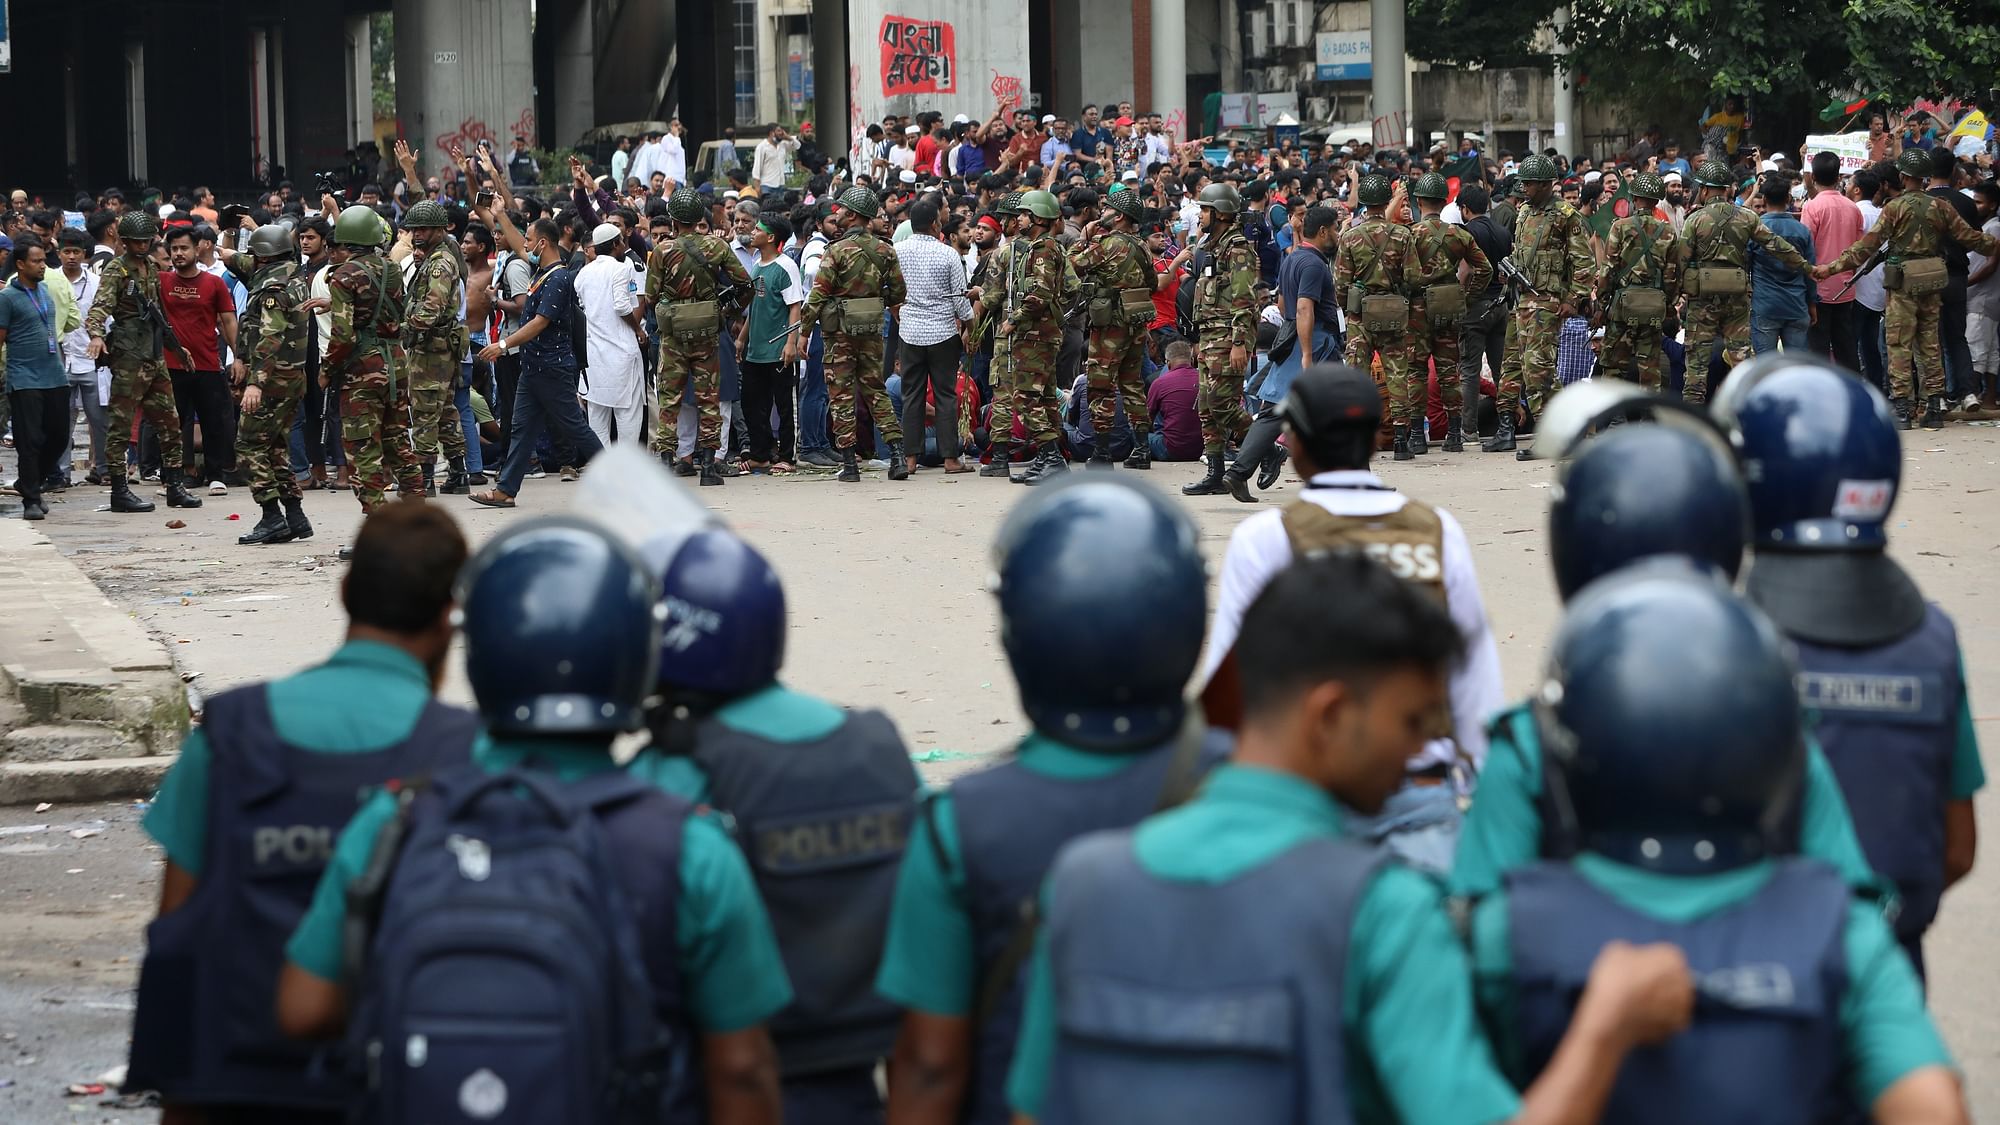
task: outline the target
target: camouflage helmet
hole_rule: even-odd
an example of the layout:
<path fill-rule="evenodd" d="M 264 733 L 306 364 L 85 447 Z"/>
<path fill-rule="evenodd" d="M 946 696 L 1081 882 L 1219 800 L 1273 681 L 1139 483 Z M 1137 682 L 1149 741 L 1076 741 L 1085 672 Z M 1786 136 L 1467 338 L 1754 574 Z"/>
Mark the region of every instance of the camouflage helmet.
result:
<path fill-rule="evenodd" d="M 1734 177 L 1725 161 L 1711 159 L 1703 162 L 1695 171 L 1694 176 L 1697 184 L 1706 187 L 1728 188 L 1734 186 Z"/>
<path fill-rule="evenodd" d="M 994 205 L 993 210 L 995 214 L 1003 216 L 1013 216 L 1020 214 L 1020 205 L 1024 192 L 1018 191 L 1009 191 Z"/>
<path fill-rule="evenodd" d="M 1019 202 L 1020 211 L 1040 220 L 1059 220 L 1061 216 L 1061 208 L 1054 195 L 1048 191 L 1036 189 L 1025 193 Z"/>
<path fill-rule="evenodd" d="M 1428 172 L 1418 178 L 1411 192 L 1414 197 L 1424 199 L 1444 200 L 1449 198 L 1450 188 L 1448 179 L 1442 174 L 1435 172 Z"/>
<path fill-rule="evenodd" d="M 1196 201 L 1199 208 L 1212 208 L 1224 215 L 1232 217 L 1238 214 L 1242 208 L 1242 199 L 1234 185 L 1226 182 L 1217 182 L 1202 188 Z"/>
<path fill-rule="evenodd" d="M 1931 175 L 1931 165 L 1930 154 L 1927 150 L 1912 148 L 1903 152 L 1896 160 L 1896 168 L 1902 175 L 1926 178 Z"/>
<path fill-rule="evenodd" d="M 1516 175 L 1521 182 L 1543 181 L 1553 181 L 1559 178 L 1558 171 L 1553 160 L 1538 154 L 1529 156 L 1520 162 Z"/>
<path fill-rule="evenodd" d="M 291 229 L 281 224 L 266 224 L 256 228 L 249 239 L 249 252 L 254 257 L 260 259 L 287 257 L 295 253 Z"/>
<path fill-rule="evenodd" d="M 880 201 L 870 189 L 856 185 L 847 189 L 840 195 L 838 202 L 841 207 L 869 220 L 876 218 L 880 212 Z"/>
<path fill-rule="evenodd" d="M 698 192 L 691 188 L 679 187 L 670 194 L 667 205 L 669 219 L 680 224 L 693 224 L 701 221 L 706 216 L 707 211 Z"/>
<path fill-rule="evenodd" d="M 141 210 L 127 212 L 120 217 L 117 224 L 117 234 L 120 239 L 133 240 L 150 240 L 158 235 L 158 224 L 156 218 L 150 213 Z"/>
<path fill-rule="evenodd" d="M 1628 187 L 1628 192 L 1632 197 L 1655 201 L 1662 199 L 1666 194 L 1664 180 L 1658 175 L 1651 173 L 1639 173 L 1631 177 Z"/>
<path fill-rule="evenodd" d="M 447 228 L 450 224 L 449 216 L 443 205 L 434 200 L 424 199 L 414 204 L 404 215 L 402 225 L 406 230 Z"/>
<path fill-rule="evenodd" d="M 1388 176 L 1379 174 L 1371 174 L 1362 178 L 1358 187 L 1357 200 L 1363 206 L 1385 206 L 1391 201 L 1393 186 Z"/>
<path fill-rule="evenodd" d="M 1135 222 L 1143 221 L 1144 207 L 1136 192 L 1129 190 L 1119 190 L 1111 193 L 1105 200 L 1105 205 L 1118 214 Z"/>
<path fill-rule="evenodd" d="M 341 211 L 334 224 L 333 239 L 336 245 L 360 248 L 375 248 L 380 246 L 383 239 L 384 221 L 369 207 L 359 204 L 353 204 Z"/>

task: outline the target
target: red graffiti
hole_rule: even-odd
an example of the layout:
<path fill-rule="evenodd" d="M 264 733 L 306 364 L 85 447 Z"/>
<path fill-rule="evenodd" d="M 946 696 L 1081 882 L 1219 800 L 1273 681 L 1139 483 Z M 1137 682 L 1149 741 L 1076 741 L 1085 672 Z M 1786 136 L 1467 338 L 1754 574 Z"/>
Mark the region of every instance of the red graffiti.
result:
<path fill-rule="evenodd" d="M 536 119 L 533 109 L 523 109 L 510 131 L 504 135 L 495 132 L 481 120 L 469 117 L 461 122 L 455 131 L 439 135 L 435 141 L 436 148 L 449 155 L 454 146 L 469 155 L 480 141 L 491 141 L 497 152 L 505 152 L 513 136 L 523 137 L 531 147 L 536 143 Z"/>
<path fill-rule="evenodd" d="M 538 146 L 537 129 L 537 118 L 532 108 L 525 108 L 515 122 L 512 129 L 512 135 L 524 138 L 530 147 Z"/>
<path fill-rule="evenodd" d="M 952 24 L 941 21 L 925 21 L 891 15 L 883 17 L 878 34 L 883 95 L 887 97 L 919 93 L 950 93 L 956 91 L 956 67 L 954 31 Z"/>
<path fill-rule="evenodd" d="M 995 69 L 990 86 L 992 94 L 1009 111 L 1019 107 L 1023 101 L 1023 84 L 1019 77 L 1002 75 Z"/>
<path fill-rule="evenodd" d="M 1163 117 L 1163 129 L 1167 138 L 1172 141 L 1179 141 L 1187 123 L 1187 115 L 1184 109 L 1177 108 Z"/>

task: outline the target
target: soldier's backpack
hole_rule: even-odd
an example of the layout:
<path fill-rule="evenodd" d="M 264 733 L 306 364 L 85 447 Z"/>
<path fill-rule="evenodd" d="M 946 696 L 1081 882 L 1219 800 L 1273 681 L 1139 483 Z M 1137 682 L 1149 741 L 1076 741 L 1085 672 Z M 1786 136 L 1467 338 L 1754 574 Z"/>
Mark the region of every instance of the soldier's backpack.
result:
<path fill-rule="evenodd" d="M 366 874 L 351 887 L 347 949 L 357 1000 L 349 1047 L 361 1081 L 364 1119 L 382 1125 L 472 1121 L 631 1123 L 690 1120 L 684 1105 L 699 1094 L 674 942 L 681 830 L 691 806 L 620 770 L 566 784 L 532 769 L 492 773 L 466 766 L 399 795 L 399 814 L 382 833 Z"/>

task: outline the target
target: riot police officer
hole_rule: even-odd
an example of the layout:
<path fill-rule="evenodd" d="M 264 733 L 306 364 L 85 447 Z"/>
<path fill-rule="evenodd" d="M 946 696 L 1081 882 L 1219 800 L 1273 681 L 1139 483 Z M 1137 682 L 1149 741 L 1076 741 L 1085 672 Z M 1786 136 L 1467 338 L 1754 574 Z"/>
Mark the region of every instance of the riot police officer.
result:
<path fill-rule="evenodd" d="M 1916 977 L 1875 904 L 1857 900 L 1838 872 L 1818 860 L 1790 855 L 1786 829 L 1806 771 L 1801 713 L 1786 643 L 1770 621 L 1708 574 L 1638 567 L 1602 578 L 1572 600 L 1554 646 L 1534 717 L 1552 748 L 1546 777 L 1576 856 L 1518 868 L 1475 907 L 1470 932 L 1484 1020 L 1522 1083 L 1551 1068 L 1594 960 L 1609 942 L 1668 941 L 1684 952 L 1703 999 L 1687 1032 L 1620 1070 L 1603 1118 L 1640 1124 L 1693 1121 L 1813 1122 L 1845 1119 L 1844 1106 L 1859 1106 L 1878 1121 L 1968 1120 L 1950 1059 L 1926 1012 Z"/>
<path fill-rule="evenodd" d="M 1062 845 L 1086 832 L 1129 825 L 1186 793 L 1218 751 L 1205 743 L 1182 692 L 1201 648 L 1206 584 L 1195 525 L 1185 513 L 1130 477 L 1088 473 L 1066 478 L 1013 508 L 992 548 L 1002 639 L 1032 729 L 1003 764 L 958 778 L 924 805 L 905 852 L 877 985 L 879 993 L 907 1009 L 889 1069 L 891 1113 L 898 1121 L 1002 1125 L 1009 1120 L 1003 1087 L 1014 1046 L 1025 982 L 1022 971 L 1035 936 L 1032 908 L 1043 876 Z"/>
<path fill-rule="evenodd" d="M 1887 553 L 1886 528 L 1899 486 L 1902 458 L 1896 415 L 1877 389 L 1822 360 L 1773 354 L 1759 357 L 1734 374 L 1716 409 L 1726 419 L 1749 481 L 1755 555 L 1745 594 L 1769 616 L 1797 648 L 1801 703 L 1819 718 L 1814 730 L 1851 809 L 1860 843 L 1871 865 L 1895 882 L 1902 904 L 1894 929 L 1921 977 L 1924 969 L 1921 938 L 1935 917 L 1943 891 L 1971 871 L 1977 839 L 1972 798 L 1985 782 L 1965 681 L 1964 660 L 1952 619 L 1935 604 L 1927 604 L 1913 580 Z"/>

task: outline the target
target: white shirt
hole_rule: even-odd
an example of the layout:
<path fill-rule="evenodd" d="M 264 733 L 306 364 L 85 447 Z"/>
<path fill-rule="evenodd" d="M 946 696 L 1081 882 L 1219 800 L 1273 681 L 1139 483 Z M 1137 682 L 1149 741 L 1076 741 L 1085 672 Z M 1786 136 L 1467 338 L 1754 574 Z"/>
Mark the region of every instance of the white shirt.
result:
<path fill-rule="evenodd" d="M 806 284 L 810 285 L 815 279 L 828 245 L 828 241 L 823 234 L 816 232 L 805 243 L 801 251 L 800 266 Z"/>
<path fill-rule="evenodd" d="M 682 140 L 669 132 L 658 144 L 660 150 L 659 159 L 659 166 L 668 180 L 676 185 L 686 184 L 687 178 L 685 149 Z"/>
<path fill-rule="evenodd" d="M 662 170 L 662 146 L 660 142 L 648 142 L 639 146 L 633 155 L 629 172 L 630 178 L 637 178 L 641 184 L 650 188 L 651 184 L 651 174 L 656 170 Z M 619 184 L 619 190 L 623 191 L 623 185 Z"/>
<path fill-rule="evenodd" d="M 1172 164 L 1172 144 L 1164 133 L 1155 134 L 1149 133 L 1142 138 L 1140 170 L 1142 176 L 1148 173 L 1154 164 Z"/>
<path fill-rule="evenodd" d="M 330 309 L 323 307 L 313 314 L 317 325 L 318 350 L 323 361 L 330 342 L 332 323 Z M 310 292 L 312 298 L 330 300 L 330 289 L 328 285 L 328 278 L 331 267 L 331 262 L 318 268 L 312 277 Z"/>
<path fill-rule="evenodd" d="M 614 195 L 622 194 L 625 189 L 625 184 L 630 167 L 632 153 L 628 150 L 614 151 L 610 159 L 611 190 Z"/>
<path fill-rule="evenodd" d="M 888 159 L 891 165 L 900 170 L 914 170 L 915 157 L 913 149 L 899 143 L 889 150 Z"/>
<path fill-rule="evenodd" d="M 1882 278 L 1882 269 L 1878 267 L 1859 277 L 1855 286 L 1854 296 L 1862 305 L 1875 312 L 1882 313 L 1886 307 L 1886 291 Z M 1864 233 L 1874 227 L 1882 212 L 1882 208 L 1868 200 L 1861 200 L 1857 204 L 1862 216 Z"/>
<path fill-rule="evenodd" d="M 1498 656 L 1463 530 L 1450 513 L 1434 508 L 1441 521 L 1446 605 L 1466 644 L 1464 661 L 1451 672 L 1449 694 L 1458 747 L 1476 767 L 1482 765 L 1486 754 L 1485 721 L 1505 704 Z M 1270 580 L 1292 562 L 1292 555 L 1281 509 L 1269 509 L 1251 516 L 1238 525 L 1227 548 L 1201 679 L 1209 678 L 1236 642 L 1244 613 Z M 1374 472 L 1363 470 L 1318 473 L 1302 497 L 1340 516 L 1384 515 L 1400 510 L 1408 499 L 1384 485 Z M 1455 761 L 1451 740 L 1436 740 L 1408 764 L 1411 772 Z"/>
<path fill-rule="evenodd" d="M 798 146 L 797 139 L 789 137 L 780 142 L 773 142 L 768 139 L 759 142 L 754 150 L 751 177 L 763 190 L 781 189 L 784 185 L 790 155 Z"/>
<path fill-rule="evenodd" d="M 601 253 L 576 272 L 573 282 L 574 294 L 582 306 L 587 327 L 588 384 L 580 389 L 582 399 L 610 409 L 626 408 L 641 400 L 643 363 L 638 341 L 626 317 L 639 305 L 634 271 L 627 262 Z"/>
<path fill-rule="evenodd" d="M 86 329 L 80 326 L 63 337 L 62 345 L 66 374 L 73 376 L 94 374 L 101 362 L 88 356 L 90 338 Z M 71 286 L 79 309 L 87 312 L 94 302 L 100 280 L 97 272 L 84 268 L 76 279 L 64 278 Z"/>

